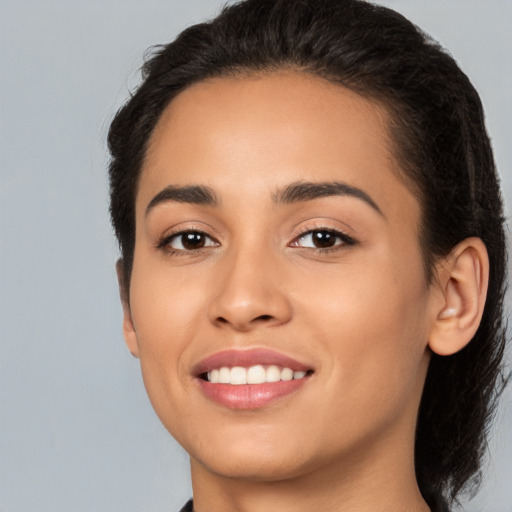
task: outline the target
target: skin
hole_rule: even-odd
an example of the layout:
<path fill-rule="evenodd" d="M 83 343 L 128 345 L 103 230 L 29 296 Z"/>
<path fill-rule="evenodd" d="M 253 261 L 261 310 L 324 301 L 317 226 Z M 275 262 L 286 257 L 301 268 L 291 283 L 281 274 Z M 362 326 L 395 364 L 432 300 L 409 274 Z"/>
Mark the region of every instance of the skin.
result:
<path fill-rule="evenodd" d="M 422 211 L 416 198 L 400 179 L 387 129 L 387 113 L 382 107 L 325 80 L 293 72 L 282 72 L 243 78 L 218 78 L 193 85 L 178 95 L 165 111 L 152 136 L 140 179 L 136 201 L 136 242 L 129 297 L 124 297 L 124 334 L 131 352 L 140 359 L 145 386 L 154 408 L 166 428 L 190 454 L 196 512 L 291 510 L 394 511 L 429 511 L 417 488 L 414 472 L 414 435 L 417 413 L 433 339 L 446 354 L 460 349 L 469 339 L 471 327 L 457 338 L 459 317 L 468 312 L 463 278 L 455 279 L 452 271 L 462 262 L 475 279 L 465 288 L 485 294 L 484 249 L 475 241 L 463 245 L 439 267 L 438 278 L 427 283 L 418 237 Z M 314 373 L 298 391 L 258 410 L 229 410 L 203 396 L 192 370 L 201 359 L 225 349 L 271 348 L 314 368 Z M 277 192 L 296 182 L 342 182 L 363 191 L 376 205 L 353 195 L 336 195 L 286 204 L 275 202 Z M 166 200 L 147 210 L 149 204 L 166 186 L 209 186 L 218 198 L 217 206 Z M 306 231 L 324 229 L 343 233 L 328 252 L 314 246 Z M 180 244 L 182 231 L 205 232 L 205 248 L 187 250 Z"/>

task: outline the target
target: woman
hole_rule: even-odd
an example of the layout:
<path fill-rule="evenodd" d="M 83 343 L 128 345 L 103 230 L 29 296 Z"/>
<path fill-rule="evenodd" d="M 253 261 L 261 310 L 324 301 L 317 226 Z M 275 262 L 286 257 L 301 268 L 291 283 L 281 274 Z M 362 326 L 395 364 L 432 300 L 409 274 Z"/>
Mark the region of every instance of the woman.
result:
<path fill-rule="evenodd" d="M 280 510 L 443 511 L 478 476 L 488 424 L 501 386 L 500 370 L 505 341 L 503 322 L 505 247 L 500 192 L 478 94 L 450 56 L 398 13 L 357 0 L 248 0 L 226 8 L 214 21 L 191 27 L 145 62 L 143 84 L 113 120 L 109 136 L 112 221 L 123 253 L 117 267 L 124 313 L 123 326 L 127 346 L 140 361 L 147 394 L 164 425 L 190 455 L 194 500 L 183 509 L 199 512 Z"/>

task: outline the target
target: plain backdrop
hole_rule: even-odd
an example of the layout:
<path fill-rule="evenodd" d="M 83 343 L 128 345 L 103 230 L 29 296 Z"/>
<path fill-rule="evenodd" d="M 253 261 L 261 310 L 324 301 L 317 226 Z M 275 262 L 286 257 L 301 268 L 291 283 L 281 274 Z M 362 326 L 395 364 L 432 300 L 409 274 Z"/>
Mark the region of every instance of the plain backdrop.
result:
<path fill-rule="evenodd" d="M 145 395 L 137 361 L 130 356 L 123 342 L 114 263 L 118 253 L 108 221 L 105 136 L 110 119 L 137 82 L 144 49 L 154 44 L 168 42 L 182 29 L 219 11 L 219 0 L 0 0 L 0 512 L 175 512 L 191 496 L 187 456 L 160 425 Z M 482 95 L 510 216 L 512 201 L 512 68 L 512 0 L 385 0 L 381 2 L 403 13 L 448 47 Z M 508 387 L 492 435 L 484 485 L 478 497 L 464 505 L 466 512 L 512 512 L 512 390 Z"/>

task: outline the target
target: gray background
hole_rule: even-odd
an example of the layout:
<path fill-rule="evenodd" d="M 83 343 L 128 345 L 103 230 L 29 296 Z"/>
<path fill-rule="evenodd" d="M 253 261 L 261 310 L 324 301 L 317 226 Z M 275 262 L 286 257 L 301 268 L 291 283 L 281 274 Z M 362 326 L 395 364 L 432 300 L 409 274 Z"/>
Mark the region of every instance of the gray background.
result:
<path fill-rule="evenodd" d="M 125 348 L 121 333 L 121 311 L 118 303 L 114 267 L 117 251 L 108 222 L 105 137 L 109 121 L 138 79 L 137 71 L 144 51 L 151 44 L 167 42 L 183 28 L 218 11 L 219 0 L 68 0 L 0 0 L 0 457 L 0 512 L 120 511 L 135 512 L 177 511 L 190 494 L 187 457 L 160 425 L 148 403 L 136 363 Z M 512 139 L 511 0 L 389 0 L 381 2 L 399 10 L 445 44 L 472 78 L 484 101 L 510 215 L 512 202 Z M 493 434 L 485 484 L 479 496 L 465 506 L 465 511 L 512 512 L 512 389 L 507 390 Z"/>

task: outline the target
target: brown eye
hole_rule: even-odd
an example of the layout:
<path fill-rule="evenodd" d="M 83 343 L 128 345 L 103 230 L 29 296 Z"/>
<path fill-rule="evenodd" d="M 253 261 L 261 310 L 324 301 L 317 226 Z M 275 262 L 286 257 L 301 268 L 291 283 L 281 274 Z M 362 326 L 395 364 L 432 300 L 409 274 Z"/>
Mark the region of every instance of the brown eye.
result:
<path fill-rule="evenodd" d="M 205 237 L 202 233 L 194 232 L 189 233 L 185 233 L 180 236 L 182 245 L 185 249 L 189 250 L 196 249 L 204 247 L 205 243 Z"/>
<path fill-rule="evenodd" d="M 341 247 L 345 245 L 352 245 L 356 242 L 349 236 L 337 231 L 322 229 L 318 230 L 313 230 L 303 234 L 291 244 L 292 246 L 316 249 L 327 249 L 335 247 Z"/>
<path fill-rule="evenodd" d="M 315 247 L 320 248 L 326 248 L 334 246 L 336 242 L 336 236 L 332 232 L 326 231 L 316 231 L 312 233 L 312 240 Z"/>
<path fill-rule="evenodd" d="M 171 248 L 178 251 L 189 251 L 198 250 L 207 247 L 211 247 L 219 245 L 214 240 L 204 233 L 197 231 L 188 231 L 175 234 L 167 240 L 166 245 Z"/>

